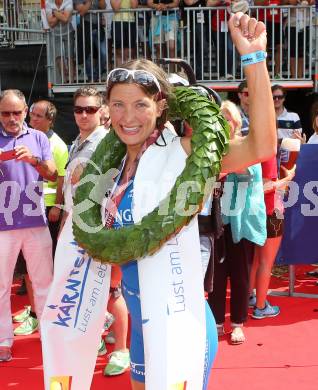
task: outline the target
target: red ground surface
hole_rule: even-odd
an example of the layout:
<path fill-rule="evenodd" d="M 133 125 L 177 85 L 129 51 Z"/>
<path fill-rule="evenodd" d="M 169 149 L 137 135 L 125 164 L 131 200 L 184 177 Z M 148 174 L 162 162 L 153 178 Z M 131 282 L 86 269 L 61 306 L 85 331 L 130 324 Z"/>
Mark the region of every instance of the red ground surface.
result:
<path fill-rule="evenodd" d="M 278 304 L 281 308 L 281 314 L 275 318 L 263 320 L 257 320 L 249 319 L 246 325 L 245 334 L 247 339 L 244 344 L 236 346 L 230 345 L 228 333 L 220 340 L 219 349 L 210 380 L 209 390 L 230 390 L 234 389 L 271 390 L 318 390 L 318 340 L 317 336 L 318 322 L 318 300 L 314 298 L 268 297 L 272 304 Z M 30 336 L 17 337 L 13 349 L 14 359 L 8 363 L 0 363 L 0 390 L 43 390 L 43 380 L 41 350 L 38 334 L 34 334 Z M 114 378 L 104 378 L 102 373 L 106 360 L 105 356 L 97 359 L 93 382 L 91 389 L 124 390 L 130 390 L 129 377 L 129 372 Z M 296 292 L 302 292 L 318 294 L 318 288 L 315 284 L 316 280 L 305 276 L 305 271 L 314 267 L 308 266 L 296 266 Z M 288 291 L 288 278 L 285 274 L 272 278 L 271 287 L 274 291 Z M 20 311 L 27 302 L 27 297 L 19 297 L 14 294 L 17 284 L 13 288 L 12 301 L 13 313 Z M 107 347 L 111 353 L 111 346 Z M 188 357 L 191 358 L 191 350 Z"/>

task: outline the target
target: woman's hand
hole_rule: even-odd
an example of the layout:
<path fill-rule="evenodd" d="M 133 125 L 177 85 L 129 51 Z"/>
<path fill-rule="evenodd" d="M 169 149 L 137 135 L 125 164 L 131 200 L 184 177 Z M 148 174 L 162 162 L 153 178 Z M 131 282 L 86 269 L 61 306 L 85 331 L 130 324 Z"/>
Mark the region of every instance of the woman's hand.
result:
<path fill-rule="evenodd" d="M 232 15 L 228 23 L 231 33 L 232 40 L 240 55 L 244 55 L 250 53 L 258 51 L 266 51 L 266 45 L 267 41 L 266 34 L 266 28 L 264 22 L 258 22 L 255 18 L 251 18 L 246 14 L 241 13 L 243 12 L 239 12 Z"/>

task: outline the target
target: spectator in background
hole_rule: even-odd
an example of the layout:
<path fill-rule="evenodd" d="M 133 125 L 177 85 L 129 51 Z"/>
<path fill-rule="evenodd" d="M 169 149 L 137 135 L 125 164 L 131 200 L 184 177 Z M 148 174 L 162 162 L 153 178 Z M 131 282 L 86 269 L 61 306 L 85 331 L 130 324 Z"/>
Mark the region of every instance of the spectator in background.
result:
<path fill-rule="evenodd" d="M 119 66 L 123 63 L 136 57 L 136 30 L 135 13 L 127 11 L 119 12 L 120 11 L 139 7 L 138 6 L 138 0 L 111 0 L 111 4 L 114 11 L 113 20 L 113 42 L 115 50 L 116 60 L 115 66 Z"/>
<path fill-rule="evenodd" d="M 212 12 L 212 36 L 217 55 L 216 57 L 217 65 L 218 77 L 223 78 L 229 79 L 233 79 L 233 45 L 230 34 L 228 30 L 228 26 L 227 21 L 230 15 L 230 11 L 222 9 L 218 9 Z M 231 0 L 207 0 L 207 7 L 230 7 L 231 3 Z"/>
<path fill-rule="evenodd" d="M 310 34 L 309 35 L 310 15 L 310 6 L 315 4 L 315 0 L 287 0 L 287 4 L 296 6 L 290 12 L 290 30 L 289 28 L 290 36 L 290 70 L 292 78 L 304 78 L 304 59 L 306 56 L 306 50 L 309 46 Z M 307 64 L 310 66 L 312 64 Z"/>
<path fill-rule="evenodd" d="M 64 142 L 53 130 L 55 120 L 57 111 L 55 106 L 50 101 L 42 100 L 33 104 L 30 108 L 30 125 L 31 127 L 44 133 L 48 138 L 50 143 L 50 147 L 55 164 L 57 168 L 57 180 L 53 182 L 51 181 L 45 181 L 43 186 L 44 192 L 44 200 L 46 208 L 46 215 L 48 220 L 48 224 L 52 240 L 52 250 L 54 259 L 55 251 L 59 226 L 61 207 L 63 203 L 63 197 L 62 190 L 65 173 L 65 167 L 68 156 L 68 151 L 67 146 Z M 34 298 L 32 284 L 25 266 L 24 278 L 26 285 L 30 305 L 25 307 L 24 311 L 13 318 L 13 322 L 22 322 L 19 326 L 14 329 L 14 335 L 27 335 L 31 334 L 37 330 L 37 319 L 35 314 Z M 24 259 L 20 260 L 25 263 Z"/>
<path fill-rule="evenodd" d="M 8 361 L 12 359 L 11 349 L 13 342 L 13 334 L 10 295 L 14 269 L 20 249 L 26 261 L 34 291 L 35 308 L 38 318 L 41 316 L 52 279 L 53 264 L 52 257 L 52 242 L 44 211 L 44 200 L 42 190 L 42 179 L 56 180 L 56 168 L 51 154 L 49 142 L 46 136 L 39 131 L 29 128 L 24 121 L 27 114 L 27 106 L 23 93 L 18 90 L 4 90 L 0 96 L 0 156 L 7 151 L 14 150 L 13 159 L 1 162 L 1 174 L 0 179 L 3 210 L 0 214 L 0 320 L 0 361 Z"/>
<path fill-rule="evenodd" d="M 106 73 L 108 73 L 110 68 L 111 70 L 114 64 L 114 61 L 112 53 L 113 48 L 112 35 L 112 29 L 113 11 L 111 3 L 111 0 L 105 0 L 106 6 L 106 11 L 110 11 L 105 13 L 102 16 L 102 23 L 105 29 L 106 38 L 107 42 L 107 62 Z"/>
<path fill-rule="evenodd" d="M 208 300 L 216 320 L 219 337 L 224 335 L 225 310 L 227 283 L 228 278 L 230 279 L 231 291 L 230 311 L 231 315 L 231 344 L 239 344 L 245 341 L 243 329 L 243 323 L 247 321 L 248 313 L 249 285 L 250 268 L 253 262 L 255 244 L 264 245 L 266 238 L 266 216 L 262 182 L 261 164 L 255 164 L 240 172 L 227 174 L 224 185 L 224 193 L 221 199 L 221 208 L 224 225 L 225 258 L 220 262 L 216 262 L 214 270 L 213 292 L 209 294 Z M 225 101 L 220 108 L 230 127 L 230 139 L 240 137 L 241 118 L 237 107 L 231 101 Z"/>
<path fill-rule="evenodd" d="M 277 122 L 277 126 L 278 138 L 280 140 L 284 138 L 299 138 L 294 134 L 296 133 L 301 137 L 302 129 L 300 119 L 297 113 L 287 111 L 284 105 L 285 100 L 286 96 L 286 93 L 283 87 L 277 84 L 272 86 L 272 92 Z"/>
<path fill-rule="evenodd" d="M 74 79 L 74 32 L 71 21 L 73 9 L 72 0 L 46 0 L 46 12 L 47 20 L 53 35 L 51 52 L 52 52 L 58 66 L 63 83 L 67 82 L 72 83 Z"/>
<path fill-rule="evenodd" d="M 50 181 L 44 182 L 44 197 L 49 226 L 53 243 L 53 257 L 55 253 L 61 210 L 61 206 L 63 203 L 63 195 L 62 191 L 65 172 L 65 168 L 68 158 L 68 150 L 67 146 L 64 142 L 53 130 L 57 112 L 56 108 L 53 103 L 45 100 L 40 100 L 32 105 L 30 109 L 30 126 L 43 132 L 48 137 L 53 158 L 57 168 L 57 172 L 58 176 L 56 181 L 52 182 Z"/>
<path fill-rule="evenodd" d="M 249 96 L 247 84 L 246 80 L 244 80 L 239 84 L 238 89 L 238 95 L 240 103 L 238 108 L 240 112 L 242 121 L 241 132 L 242 136 L 244 136 L 248 134 L 249 130 L 249 118 L 248 114 L 249 106 Z"/>
<path fill-rule="evenodd" d="M 149 34 L 151 15 L 151 11 L 147 10 L 148 11 L 143 11 L 139 10 L 138 15 L 138 38 L 141 51 L 141 56 L 144 58 L 150 59 L 151 57 L 149 41 Z M 138 8 L 147 8 L 149 9 L 147 2 L 147 0 L 138 0 Z"/>
<path fill-rule="evenodd" d="M 276 257 L 282 238 L 284 225 L 283 208 L 282 198 L 279 191 L 285 189 L 289 182 L 294 177 L 295 167 L 289 171 L 285 170 L 285 178 L 277 180 L 277 161 L 275 155 L 267 161 L 262 162 L 262 173 L 264 185 L 264 191 L 267 219 L 267 238 L 264 246 L 256 246 L 250 278 L 250 291 L 249 306 L 253 308 L 252 318 L 257 319 L 262 319 L 279 315 L 281 309 L 277 306 L 272 306 L 266 299 L 270 281 L 272 267 L 275 261 Z M 256 290 L 256 296 L 254 293 L 254 287 Z"/>
<path fill-rule="evenodd" d="M 154 45 L 156 53 L 156 58 L 159 59 L 163 57 L 173 58 L 177 57 L 176 45 L 178 30 L 178 13 L 174 11 L 169 11 L 179 6 L 180 0 L 146 0 L 149 7 L 155 10 L 152 15 L 151 22 L 151 33 L 152 45 Z M 164 42 L 167 46 L 165 47 Z"/>
<path fill-rule="evenodd" d="M 209 25 L 208 27 L 209 19 L 209 11 L 198 10 L 190 12 L 186 12 L 186 23 L 190 32 L 190 38 L 191 46 L 196 48 L 195 49 L 194 65 L 193 67 L 197 80 L 204 80 L 204 60 L 208 55 L 208 47 Z M 189 8 L 198 7 L 206 7 L 206 0 L 184 0 L 185 7 Z"/>
<path fill-rule="evenodd" d="M 285 39 L 283 31 L 283 9 L 274 7 L 286 4 L 288 0 L 254 0 L 255 6 L 266 6 L 271 7 L 267 10 L 261 9 L 258 14 L 257 19 L 264 22 L 266 24 L 267 36 L 268 50 L 271 54 L 272 62 L 274 59 L 274 75 L 271 76 L 279 79 L 282 78 L 281 66 L 282 62 L 282 49 L 283 43 Z"/>
<path fill-rule="evenodd" d="M 308 141 L 308 144 L 318 144 L 318 111 L 316 111 L 313 116 L 313 122 L 312 126 L 314 131 L 314 134 L 312 134 Z"/>
<path fill-rule="evenodd" d="M 81 58 L 85 63 L 85 68 L 88 79 L 92 81 L 100 81 L 101 77 L 106 65 L 106 52 L 105 31 L 102 27 L 102 13 L 89 13 L 89 11 L 101 10 L 105 10 L 106 6 L 105 0 L 74 0 L 74 7 L 79 13 L 81 17 L 77 32 L 78 47 L 82 55 L 79 55 L 79 61 L 81 64 Z"/>

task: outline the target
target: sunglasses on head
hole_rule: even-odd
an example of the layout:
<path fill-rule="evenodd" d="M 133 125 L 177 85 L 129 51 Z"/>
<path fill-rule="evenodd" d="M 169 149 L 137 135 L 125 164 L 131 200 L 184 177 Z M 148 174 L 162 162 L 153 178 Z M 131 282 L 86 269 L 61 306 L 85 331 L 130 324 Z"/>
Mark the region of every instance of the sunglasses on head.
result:
<path fill-rule="evenodd" d="M 285 96 L 283 95 L 273 95 L 273 100 L 280 100 L 284 99 Z"/>
<path fill-rule="evenodd" d="M 157 92 L 161 92 L 160 84 L 155 76 L 151 73 L 147 71 L 143 70 L 130 70 L 122 68 L 117 68 L 112 70 L 109 74 L 107 78 L 106 84 L 107 88 L 111 87 L 113 83 L 119 83 L 126 82 L 130 77 L 134 82 L 147 88 L 151 88 Z"/>
<path fill-rule="evenodd" d="M 24 111 L 22 110 L 20 111 L 2 111 L 0 112 L 1 116 L 6 117 L 10 117 L 12 114 L 14 117 L 18 117 L 21 116 Z"/>
<path fill-rule="evenodd" d="M 81 114 L 85 112 L 87 113 L 85 114 L 92 115 L 97 113 L 97 111 L 102 107 L 98 106 L 84 106 L 86 107 L 80 106 L 74 106 L 73 111 L 76 114 Z"/>

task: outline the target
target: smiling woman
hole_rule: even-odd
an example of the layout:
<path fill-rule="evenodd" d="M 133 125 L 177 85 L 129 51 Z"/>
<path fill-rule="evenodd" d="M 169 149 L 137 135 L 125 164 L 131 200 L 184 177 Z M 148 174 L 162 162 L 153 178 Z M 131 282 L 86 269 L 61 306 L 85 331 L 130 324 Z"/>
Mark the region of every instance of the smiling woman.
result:
<path fill-rule="evenodd" d="M 126 75 L 122 69 L 109 78 L 107 92 L 109 109 L 113 130 L 98 148 L 92 159 L 92 163 L 84 174 L 93 173 L 92 168 L 96 163 L 105 174 L 109 168 L 118 167 L 126 149 L 127 153 L 116 181 L 116 188 L 112 194 L 112 202 L 118 206 L 118 213 L 112 215 L 110 206 L 106 207 L 106 226 L 112 230 L 103 230 L 91 234 L 77 224 L 73 224 L 73 231 L 79 242 L 94 256 L 119 263 L 130 260 L 129 264 L 122 267 L 123 277 L 123 291 L 132 316 L 131 367 L 133 389 L 143 388 L 145 379 L 145 363 L 147 368 L 146 386 L 153 389 L 164 389 L 164 383 L 176 384 L 180 372 L 186 381 L 190 376 L 195 388 L 202 388 L 202 379 L 207 384 L 209 368 L 204 374 L 204 367 L 210 367 L 216 350 L 216 342 L 214 320 L 204 303 L 203 286 L 197 229 L 196 223 L 189 225 L 187 233 L 181 231 L 174 239 L 174 234 L 192 219 L 188 211 L 203 200 L 205 181 L 217 173 L 220 168 L 220 156 L 226 148 L 226 123 L 219 113 L 219 109 L 208 100 L 190 89 L 180 88 L 172 96 L 165 72 L 148 61 L 137 61 L 126 65 Z M 181 139 L 163 126 L 167 119 L 168 99 L 172 116 L 178 115 L 187 120 L 197 133 L 198 139 L 193 141 L 193 152 L 187 162 Z M 142 312 L 144 318 L 157 318 L 163 329 L 167 329 L 167 337 L 176 340 L 169 346 L 166 337 L 162 345 L 153 345 L 155 328 L 151 327 L 146 330 L 147 336 L 143 335 L 141 319 L 139 293 L 142 297 L 149 296 L 157 310 Z M 152 281 L 157 269 L 157 262 L 153 259 L 151 268 L 144 269 L 147 254 L 154 253 L 165 270 L 160 285 L 147 294 L 144 278 Z M 196 350 L 196 357 L 192 360 L 200 363 L 191 370 L 185 360 L 184 337 L 192 331 L 196 329 L 197 338 L 187 343 Z M 161 306 L 170 301 L 169 310 L 174 321 L 181 321 L 185 324 L 181 333 L 176 329 L 171 332 L 167 327 L 166 309 Z M 75 209 L 80 210 L 82 200 L 88 200 L 91 187 L 82 184 L 75 198 Z M 188 183 L 202 188 L 197 194 L 193 193 L 189 198 L 182 196 L 182 183 L 187 189 Z M 158 203 L 171 190 L 167 213 L 158 214 Z M 143 354 L 143 337 L 148 338 L 147 345 L 156 357 Z M 170 379 L 164 368 L 166 363 L 174 367 L 174 375 Z M 98 214 L 99 207 L 96 203 L 96 210 L 91 209 L 81 217 Z M 162 290 L 167 299 L 157 303 L 159 295 L 153 292 Z M 161 362 L 162 353 L 169 356 L 167 362 Z M 164 184 L 169 174 L 172 178 L 168 187 Z M 178 268 L 170 262 L 178 256 Z M 160 373 L 160 381 L 156 378 L 151 373 Z M 184 255 L 186 241 L 191 244 Z M 172 190 L 173 181 L 179 176 L 176 185 Z M 165 250 L 159 249 L 169 239 Z M 194 296 L 194 301 L 190 303 L 188 295 Z M 205 318 L 208 323 L 206 340 Z M 196 120 L 202 112 L 201 121 Z M 77 222 L 77 216 L 74 212 L 73 218 Z M 137 263 L 135 259 L 145 257 Z M 190 319 L 186 308 L 191 312 Z M 181 351 L 177 345 L 183 345 Z M 196 370 L 202 373 L 197 376 Z M 142 222 L 136 223 L 143 217 Z"/>
<path fill-rule="evenodd" d="M 76 192 L 73 219 L 73 231 L 76 239 L 91 255 L 104 261 L 122 263 L 122 288 L 132 319 L 131 346 L 131 374 L 133 390 L 165 390 L 173 388 L 196 390 L 207 388 L 209 373 L 215 355 L 217 337 L 214 319 L 204 299 L 202 271 L 197 220 L 194 215 L 199 211 L 204 193 L 203 185 L 220 171 L 222 154 L 226 151 L 227 137 L 226 124 L 217 107 L 190 89 L 180 88 L 171 93 L 166 74 L 151 61 L 137 60 L 126 64 L 109 75 L 107 82 L 107 97 L 113 129 L 97 149 L 92 158 L 92 164 L 84 171 L 81 184 Z M 222 164 L 225 171 L 232 171 L 267 158 L 276 152 L 274 108 L 265 60 L 263 60 L 245 65 L 250 101 L 250 131 L 247 137 L 231 141 L 228 155 L 223 158 Z M 241 55 L 264 52 L 266 45 L 266 35 L 265 26 L 247 15 L 237 14 L 230 19 L 229 24 L 233 41 Z M 186 120 L 193 129 L 193 138 L 178 138 L 166 125 L 168 110 L 171 116 Z M 117 168 L 116 174 L 111 170 L 111 175 L 115 182 L 107 183 L 109 168 Z M 100 223 L 105 213 L 106 231 Z M 102 227 L 93 233 L 89 228 L 97 226 Z M 105 192 L 110 196 L 102 203 Z M 106 203 L 106 208 L 101 210 L 101 205 Z"/>

